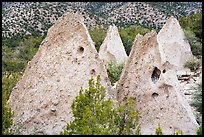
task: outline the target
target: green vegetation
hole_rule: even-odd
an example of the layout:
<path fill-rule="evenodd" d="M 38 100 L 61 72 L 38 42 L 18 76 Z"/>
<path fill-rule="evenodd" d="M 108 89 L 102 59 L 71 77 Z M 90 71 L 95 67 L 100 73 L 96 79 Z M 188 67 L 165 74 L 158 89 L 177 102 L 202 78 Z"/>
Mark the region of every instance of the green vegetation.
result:
<path fill-rule="evenodd" d="M 193 58 L 187 61 L 184 65 L 184 67 L 186 67 L 190 69 L 192 71 L 194 71 L 198 69 L 201 65 L 201 60 L 196 58 L 197 57 Z"/>
<path fill-rule="evenodd" d="M 190 30 L 187 30 L 183 29 L 183 30 L 188 41 L 191 47 L 191 48 L 193 55 L 198 56 L 196 57 L 200 57 L 202 54 L 202 39 L 200 39 L 194 35 L 196 34 L 194 33 Z"/>
<path fill-rule="evenodd" d="M 173 135 L 183 135 L 183 132 L 180 130 L 176 130 L 178 131 L 175 131 Z"/>
<path fill-rule="evenodd" d="M 10 107 L 9 103 L 7 104 L 6 105 L 5 95 L 3 95 L 2 104 L 2 135 L 7 135 L 12 134 L 12 130 L 10 129 L 13 123 L 13 112 Z"/>
<path fill-rule="evenodd" d="M 158 123 L 158 127 L 157 127 L 155 132 L 157 136 L 158 135 L 163 135 L 162 128 L 161 130 L 160 123 Z"/>
<path fill-rule="evenodd" d="M 89 80 L 89 85 L 88 89 L 81 89 L 79 94 L 73 102 L 71 106 L 74 117 L 73 121 L 67 124 L 66 128 L 59 134 L 64 135 L 72 135 L 76 134 L 87 135 L 127 135 L 132 134 L 137 135 L 141 135 L 141 128 L 138 123 L 139 119 L 138 110 L 135 110 L 135 105 L 136 101 L 129 97 L 124 104 L 119 105 L 109 99 L 106 98 L 106 93 L 105 88 L 101 85 L 100 81 L 100 77 L 98 74 L 96 83 L 94 82 L 93 77 Z M 163 135 L 163 132 L 159 122 L 155 132 L 156 135 Z M 172 135 L 183 135 L 183 132 L 180 130 L 176 130 Z M 202 134 L 202 123 L 197 130 L 197 134 L 200 135 Z"/>
<path fill-rule="evenodd" d="M 158 123 L 158 127 L 156 129 L 155 134 L 158 135 L 163 135 L 163 133 L 162 129 L 160 125 L 160 123 Z M 183 135 L 183 132 L 181 130 L 178 130 L 174 131 L 173 135 Z"/>
<path fill-rule="evenodd" d="M 202 123 L 197 130 L 197 135 L 202 135 Z"/>
<path fill-rule="evenodd" d="M 8 100 L 11 92 L 13 88 L 21 76 L 19 73 L 15 72 L 5 72 L 7 73 L 3 74 L 2 79 L 2 134 L 6 135 L 11 134 L 12 134 L 12 132 L 10 128 L 13 123 L 13 112 L 10 107 L 9 103 L 7 103 Z"/>
<path fill-rule="evenodd" d="M 26 64 L 25 63 L 22 59 L 17 57 L 16 52 L 17 54 L 16 50 L 12 50 L 14 49 L 8 47 L 8 46 L 3 44 L 2 49 L 2 71 L 3 73 L 7 71 L 13 71 L 18 72 L 22 71 L 25 67 Z"/>
<path fill-rule="evenodd" d="M 192 15 L 188 17 L 186 17 L 184 16 L 180 18 L 179 22 L 183 29 L 190 30 L 194 33 L 195 33 L 196 37 L 200 38 L 201 40 L 202 38 L 202 13 L 197 13 Z"/>
<path fill-rule="evenodd" d="M 188 17 L 181 17 L 179 21 L 180 24 L 183 29 L 188 41 L 189 41 L 193 55 L 195 55 L 199 58 L 202 54 L 202 13 L 196 13 L 198 14 L 194 14 Z M 130 25 L 128 26 L 119 28 L 119 33 L 126 51 L 126 52 L 128 56 L 131 50 L 132 44 L 137 34 L 145 35 L 147 33 L 151 31 L 150 29 L 137 25 Z M 108 29 L 104 28 L 96 27 L 98 28 L 93 28 L 89 29 L 89 34 L 90 32 L 91 37 L 95 43 L 95 45 L 98 52 L 99 50 L 99 49 L 105 38 L 107 31 L 107 30 Z"/>
<path fill-rule="evenodd" d="M 179 22 L 184 31 L 184 32 L 191 47 L 192 52 L 194 56 L 200 57 L 202 54 L 202 13 L 196 13 L 198 14 L 194 14 L 188 17 L 184 17 L 184 16 L 179 19 Z"/>
<path fill-rule="evenodd" d="M 191 105 L 196 108 L 196 109 L 198 112 L 197 116 L 196 114 L 197 120 L 197 121 L 200 125 L 198 129 L 197 128 L 197 133 L 198 135 L 202 135 L 202 81 L 199 83 L 198 83 L 196 87 L 193 87 L 194 91 L 192 96 L 192 100 Z"/>
<path fill-rule="evenodd" d="M 11 47 L 9 48 L 14 47 L 18 47 L 20 42 L 21 40 L 22 42 L 23 37 L 21 36 L 14 36 L 16 37 L 7 38 L 3 38 L 2 41 L 3 44 L 8 45 L 8 47 Z"/>
<path fill-rule="evenodd" d="M 5 100 L 8 100 L 9 97 L 12 89 L 18 81 L 20 78 L 21 76 L 22 75 L 17 72 L 5 72 L 2 77 L 2 91 L 4 96 L 5 94 Z"/>
<path fill-rule="evenodd" d="M 140 126 L 138 125 L 138 121 L 139 117 L 138 114 L 138 110 L 135 110 L 135 101 L 131 98 L 127 99 L 127 101 L 123 104 L 118 105 L 110 99 L 106 99 L 106 93 L 105 88 L 101 85 L 100 81 L 100 77 L 98 74 L 97 78 L 97 82 L 95 83 L 92 77 L 89 81 L 89 85 L 88 89 L 81 89 L 79 94 L 73 102 L 71 106 L 74 118 L 73 122 L 68 123 L 66 129 L 62 132 L 61 133 L 62 135 L 75 134 L 88 134 L 92 135 L 101 134 L 99 135 L 106 134 L 114 134 L 118 135 L 127 134 L 133 134 L 137 135 L 141 134 L 140 131 Z"/>
<path fill-rule="evenodd" d="M 31 60 L 37 51 L 40 44 L 43 39 L 43 37 L 37 37 L 29 36 L 29 37 L 22 39 L 19 37 L 12 38 L 3 40 L 2 51 L 2 134 L 13 134 L 10 128 L 13 122 L 13 113 L 10 107 L 9 103 L 7 103 L 8 100 L 11 92 L 13 88 L 21 77 L 22 73 L 25 69 L 27 62 Z"/>
<path fill-rule="evenodd" d="M 118 64 L 115 62 L 109 62 L 107 66 L 107 70 L 108 76 L 110 80 L 112 85 L 119 80 L 121 74 L 124 66 L 124 63 Z"/>
<path fill-rule="evenodd" d="M 107 30 L 108 29 L 97 27 L 95 28 L 93 28 L 89 29 L 89 32 L 92 39 L 94 41 L 96 50 L 99 51 L 100 47 L 104 40 L 106 36 Z"/>
<path fill-rule="evenodd" d="M 3 40 L 2 51 L 2 71 L 3 73 L 7 71 L 22 72 L 23 72 L 29 60 L 30 61 L 36 53 L 39 47 L 39 46 L 42 41 L 44 37 L 38 37 L 28 36 L 27 38 L 21 39 L 15 38 L 5 39 Z"/>
<path fill-rule="evenodd" d="M 196 110 L 202 114 L 202 82 L 201 82 L 199 83 L 198 83 L 196 87 L 192 88 L 196 91 L 193 92 L 193 100 L 191 104 L 193 106 L 197 109 Z"/>
<path fill-rule="evenodd" d="M 138 25 L 129 25 L 131 26 L 123 27 L 119 28 L 119 33 L 121 38 L 127 54 L 128 56 L 131 50 L 132 44 L 137 34 L 139 34 L 143 35 L 151 31 L 150 29 L 142 27 Z"/>
<path fill-rule="evenodd" d="M 126 52 L 128 56 L 131 50 L 132 44 L 137 34 L 139 34 L 143 35 L 151 31 L 147 28 L 145 28 L 138 25 L 129 25 L 131 26 L 123 27 L 119 28 L 119 33 L 126 51 Z M 105 38 L 107 33 L 107 29 L 106 28 L 102 28 L 99 27 L 95 28 L 90 28 L 89 31 L 90 35 L 92 39 L 95 43 L 96 50 L 99 51 L 99 49 Z"/>

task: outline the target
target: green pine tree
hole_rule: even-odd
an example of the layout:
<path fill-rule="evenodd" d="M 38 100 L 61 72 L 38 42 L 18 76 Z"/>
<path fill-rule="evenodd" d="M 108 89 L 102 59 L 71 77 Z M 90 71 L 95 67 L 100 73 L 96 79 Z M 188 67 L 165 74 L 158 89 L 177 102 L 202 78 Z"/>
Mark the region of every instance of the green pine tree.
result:
<path fill-rule="evenodd" d="M 12 90 L 12 89 L 15 85 L 19 79 L 21 75 L 19 73 L 15 72 L 5 72 L 2 77 L 2 134 L 4 135 L 13 134 L 11 129 L 10 129 L 13 123 L 13 114 L 14 114 L 10 107 L 10 104 L 7 102 L 9 98 L 10 94 Z"/>
<path fill-rule="evenodd" d="M 73 122 L 68 123 L 66 129 L 59 134 L 65 135 L 80 134 L 89 134 L 93 135 L 100 134 L 100 135 L 105 134 L 105 135 L 112 134 L 120 135 L 121 134 L 134 134 L 138 135 L 141 134 L 140 131 L 140 127 L 138 123 L 139 116 L 138 115 L 138 111 L 134 109 L 135 101 L 131 98 L 127 99 L 127 101 L 123 104 L 118 105 L 114 102 L 109 99 L 106 98 L 106 92 L 105 88 L 101 85 L 100 80 L 100 76 L 97 76 L 97 82 L 95 83 L 93 79 L 93 76 L 89 81 L 89 88 L 84 90 L 82 87 L 79 94 L 73 102 L 71 106 L 74 118 Z"/>
<path fill-rule="evenodd" d="M 156 133 L 155 131 L 156 135 L 163 135 L 162 128 L 161 130 L 160 123 L 158 123 L 158 127 L 156 129 Z"/>
<path fill-rule="evenodd" d="M 109 62 L 107 66 L 107 70 L 108 76 L 112 85 L 114 85 L 114 83 L 116 83 L 119 79 L 121 74 L 124 67 L 124 63 L 121 63 L 117 64 L 116 62 L 110 61 L 112 62 Z"/>
<path fill-rule="evenodd" d="M 197 135 L 202 135 L 202 123 L 201 123 L 197 130 Z"/>
<path fill-rule="evenodd" d="M 201 113 L 202 115 L 202 82 L 198 83 L 196 87 L 192 88 L 196 91 L 193 92 L 193 99 L 191 103 L 191 105 L 195 107 L 197 111 Z"/>

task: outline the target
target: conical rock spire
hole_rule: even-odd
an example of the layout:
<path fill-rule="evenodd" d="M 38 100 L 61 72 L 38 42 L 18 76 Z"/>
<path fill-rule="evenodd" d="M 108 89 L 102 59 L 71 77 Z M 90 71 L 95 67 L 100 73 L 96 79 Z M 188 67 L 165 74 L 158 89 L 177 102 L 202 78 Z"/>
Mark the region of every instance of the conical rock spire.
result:
<path fill-rule="evenodd" d="M 49 30 L 47 36 L 41 44 L 38 51 L 28 65 L 22 77 L 13 90 L 9 100 L 14 111 L 14 123 L 16 128 L 21 127 L 20 130 L 21 134 L 31 134 L 35 131 L 35 134 L 59 134 L 73 118 L 72 117 L 71 105 L 73 100 L 79 93 L 81 87 L 86 88 L 88 87 L 88 81 L 92 75 L 95 79 L 98 74 L 100 74 L 102 81 L 101 83 L 105 86 L 108 92 L 110 83 L 108 77 L 105 67 L 102 61 L 101 61 L 89 34 L 83 22 L 83 18 L 77 14 L 72 14 L 68 13 L 60 18 Z"/>
<path fill-rule="evenodd" d="M 159 45 L 160 55 L 161 53 L 161 58 L 163 63 L 167 61 L 171 64 L 178 70 L 178 69 L 182 69 L 187 60 L 191 59 L 193 57 L 190 46 L 180 25 L 177 19 L 173 17 L 170 17 L 160 31 L 157 36 L 157 40 Z"/>
<path fill-rule="evenodd" d="M 127 55 L 121 39 L 119 34 L 118 29 L 115 25 L 111 25 L 108 30 L 107 33 L 106 37 L 103 42 L 99 50 L 99 56 L 105 63 L 106 65 L 109 62 L 113 61 L 117 63 L 124 63 L 126 61 L 127 57 Z"/>

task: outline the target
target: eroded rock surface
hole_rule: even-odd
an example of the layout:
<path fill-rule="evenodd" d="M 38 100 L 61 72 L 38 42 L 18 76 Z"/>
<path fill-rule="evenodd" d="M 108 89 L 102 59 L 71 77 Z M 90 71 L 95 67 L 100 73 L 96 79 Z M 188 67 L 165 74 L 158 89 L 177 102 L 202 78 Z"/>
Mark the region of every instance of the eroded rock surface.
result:
<path fill-rule="evenodd" d="M 180 85 L 174 67 L 171 63 L 166 60 L 162 63 L 162 57 L 160 53 L 157 41 L 157 35 L 154 31 L 145 35 L 146 36 L 137 35 L 133 45 L 132 49 L 128 58 L 121 76 L 116 88 L 117 96 L 117 101 L 122 102 L 132 95 L 137 102 L 137 108 L 139 111 L 139 122 L 141 125 L 141 133 L 149 135 L 151 134 L 155 134 L 155 131 L 159 122 L 164 134 L 173 134 L 177 130 L 182 130 L 184 134 L 196 134 L 196 129 L 198 125 L 193 114 L 191 109 L 187 101 L 184 97 L 181 91 L 183 90 Z"/>
<path fill-rule="evenodd" d="M 184 65 L 186 61 L 193 57 L 190 46 L 180 25 L 177 19 L 173 17 L 170 17 L 160 31 L 157 36 L 157 40 L 159 45 L 159 48 L 161 56 L 162 63 L 166 62 L 167 61 L 174 66 L 176 70 L 183 69 L 183 65 Z"/>
<path fill-rule="evenodd" d="M 60 18 L 48 31 L 48 34 L 41 44 L 38 51 L 31 61 L 28 65 L 21 79 L 15 87 L 12 92 L 9 100 L 14 111 L 14 120 L 15 128 L 20 127 L 21 134 L 59 134 L 65 127 L 68 122 L 72 120 L 71 104 L 79 92 L 81 87 L 86 88 L 88 87 L 88 81 L 92 76 L 96 77 L 99 73 L 102 79 L 102 83 L 108 91 L 110 84 L 105 67 L 102 61 L 101 61 L 89 34 L 83 22 L 83 18 L 76 14 L 71 14 L 69 13 Z"/>
<path fill-rule="evenodd" d="M 106 65 L 109 62 L 113 61 L 117 63 L 124 63 L 126 60 L 127 59 L 127 55 L 121 39 L 117 28 L 114 24 L 113 26 L 110 26 L 107 32 L 106 38 L 104 40 L 101 46 L 100 47 L 99 52 L 99 56 L 105 63 Z"/>

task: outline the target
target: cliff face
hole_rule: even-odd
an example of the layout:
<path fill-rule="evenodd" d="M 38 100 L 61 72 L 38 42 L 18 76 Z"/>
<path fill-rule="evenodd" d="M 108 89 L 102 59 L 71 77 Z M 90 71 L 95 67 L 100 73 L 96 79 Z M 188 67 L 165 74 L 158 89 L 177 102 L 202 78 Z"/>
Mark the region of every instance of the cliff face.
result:
<path fill-rule="evenodd" d="M 49 29 L 48 34 L 41 44 L 38 51 L 34 57 L 29 63 L 22 77 L 13 90 L 9 100 L 14 111 L 14 128 L 20 127 L 21 134 L 32 134 L 33 132 L 36 134 L 57 134 L 65 128 L 66 124 L 72 120 L 71 104 L 79 92 L 81 87 L 86 88 L 88 85 L 88 81 L 92 75 L 95 79 L 98 74 L 100 74 L 102 81 L 102 83 L 109 92 L 109 86 L 110 84 L 105 67 L 100 59 L 84 23 L 82 17 L 76 14 L 67 14 L 63 16 Z"/>
<path fill-rule="evenodd" d="M 154 134 L 157 127 L 158 123 L 160 123 L 164 134 L 173 134 L 175 130 L 182 130 L 184 134 L 196 134 L 196 129 L 198 125 L 188 103 L 184 97 L 181 91 L 183 90 L 180 85 L 177 79 L 176 73 L 173 65 L 167 61 L 162 63 L 162 58 L 157 41 L 157 36 L 156 32 L 152 32 L 145 35 L 146 36 L 137 35 L 132 47 L 130 54 L 126 63 L 124 69 L 116 87 L 117 97 L 118 102 L 122 102 L 132 95 L 137 102 L 136 107 L 139 111 L 140 118 L 139 119 L 139 124 L 141 124 L 141 130 L 142 134 L 148 134 L 146 135 Z"/>
<path fill-rule="evenodd" d="M 109 62 L 113 61 L 119 63 L 124 63 L 126 61 L 127 57 L 127 55 L 121 39 L 117 28 L 114 24 L 113 26 L 110 26 L 107 32 L 106 38 L 104 40 L 101 46 L 100 45 L 99 56 L 105 63 L 106 65 Z"/>

